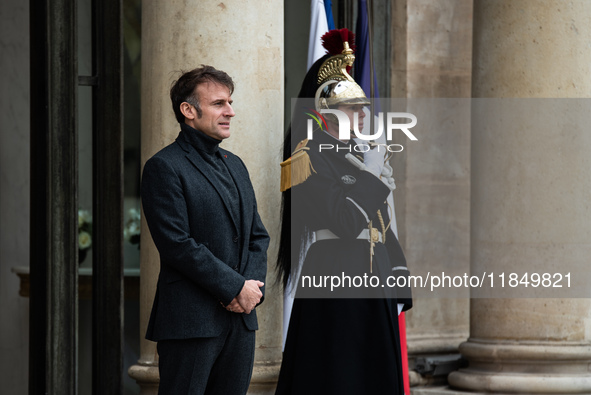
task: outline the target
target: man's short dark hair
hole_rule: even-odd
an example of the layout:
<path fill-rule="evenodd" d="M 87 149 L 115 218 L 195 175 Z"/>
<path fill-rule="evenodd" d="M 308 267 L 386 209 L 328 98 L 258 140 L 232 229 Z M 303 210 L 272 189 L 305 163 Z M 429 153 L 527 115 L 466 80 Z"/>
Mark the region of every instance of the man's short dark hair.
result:
<path fill-rule="evenodd" d="M 202 113 L 199 102 L 199 98 L 194 94 L 196 87 L 200 84 L 208 82 L 214 82 L 226 86 L 232 95 L 234 88 L 234 84 L 232 78 L 226 73 L 211 66 L 205 65 L 200 65 L 202 66 L 183 73 L 173 84 L 170 91 L 170 95 L 173 109 L 176 118 L 179 123 L 185 123 L 185 118 L 180 109 L 181 103 L 186 102 L 194 106 L 200 119 Z"/>

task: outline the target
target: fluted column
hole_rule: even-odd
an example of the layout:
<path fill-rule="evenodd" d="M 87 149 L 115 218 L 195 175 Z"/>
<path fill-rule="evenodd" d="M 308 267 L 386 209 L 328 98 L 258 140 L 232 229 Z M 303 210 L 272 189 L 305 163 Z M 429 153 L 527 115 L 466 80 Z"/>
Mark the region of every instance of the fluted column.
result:
<path fill-rule="evenodd" d="M 462 274 L 469 272 L 470 116 L 467 105 L 470 94 L 472 31 L 472 0 L 393 0 L 392 5 L 392 46 L 393 50 L 392 77 L 392 97 L 408 97 L 407 110 L 418 117 L 419 123 L 416 130 L 418 141 L 410 142 L 403 136 L 395 136 L 404 147 L 404 151 L 394 154 L 393 161 L 397 188 L 394 194 L 399 235 L 411 274 L 424 276 L 430 273 Z M 469 290 L 463 289 L 452 298 L 435 298 L 428 288 L 414 287 L 413 292 L 413 309 L 406 313 L 406 326 L 410 371 L 410 384 L 412 388 L 433 382 L 433 378 L 421 376 L 414 369 L 416 357 L 456 353 L 460 343 L 467 339 L 469 324 Z"/>
<path fill-rule="evenodd" d="M 240 156 L 249 170 L 258 202 L 259 213 L 272 238 L 269 254 L 270 262 L 276 253 L 280 199 L 279 188 L 279 166 L 283 131 L 283 0 L 269 0 L 245 2 L 238 0 L 188 0 L 182 1 L 154 0 L 142 3 L 142 163 L 176 138 L 179 128 L 172 111 L 169 95 L 170 86 L 181 70 L 190 70 L 202 64 L 208 64 L 225 71 L 234 79 L 236 87 L 233 97 L 236 116 L 232 122 L 232 136 L 221 145 Z M 272 393 L 278 372 L 281 358 L 281 295 L 274 283 L 271 265 L 267 281 L 267 295 L 264 303 L 257 309 L 260 329 L 257 334 L 254 372 L 249 394 Z M 158 254 L 149 235 L 147 227 L 143 222 L 141 238 L 140 327 L 140 360 L 130 368 L 130 375 L 137 380 L 143 394 L 156 394 L 158 379 L 156 344 L 144 339 L 159 270 Z"/>
<path fill-rule="evenodd" d="M 587 271 L 591 249 L 591 210 L 589 204 L 591 138 L 583 123 L 587 111 L 580 101 L 542 98 L 587 98 L 591 89 L 591 53 L 588 49 L 588 39 L 591 35 L 591 2 L 584 0 L 569 1 L 535 0 L 475 0 L 474 7 L 473 97 L 478 98 L 506 98 L 486 101 L 475 101 L 472 106 L 471 191 L 471 273 L 494 272 L 497 287 L 500 273 L 571 272 L 577 279 Z M 535 292 L 520 283 L 516 296 L 529 296 L 533 298 L 472 299 L 470 311 L 470 339 L 460 346 L 460 351 L 469 361 L 469 367 L 449 375 L 449 383 L 454 387 L 472 391 L 534 394 L 591 393 L 591 362 L 590 299 L 565 299 L 568 289 L 556 290 L 557 297 L 534 298 L 539 295 L 548 296 L 547 289 L 538 288 Z M 492 295 L 499 298 L 506 292 L 516 292 L 505 285 L 505 290 L 496 290 Z M 571 289 L 569 296 L 579 296 L 584 292 Z"/>

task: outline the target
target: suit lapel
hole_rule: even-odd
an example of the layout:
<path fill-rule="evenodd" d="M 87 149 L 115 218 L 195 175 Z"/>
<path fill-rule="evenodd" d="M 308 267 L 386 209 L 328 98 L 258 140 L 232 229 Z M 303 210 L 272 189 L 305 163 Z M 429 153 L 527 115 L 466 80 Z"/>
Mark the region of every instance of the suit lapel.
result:
<path fill-rule="evenodd" d="M 229 172 L 234 181 L 239 193 L 241 205 L 241 211 L 243 219 L 242 224 L 244 226 L 248 226 L 248 222 L 245 218 L 251 218 L 251 211 L 252 203 L 250 199 L 250 185 L 247 173 L 243 165 L 237 157 L 233 155 L 226 155 L 226 151 L 221 150 L 222 156 Z M 248 234 L 250 230 L 242 229 L 242 234 Z"/>
<path fill-rule="evenodd" d="M 238 158 L 233 155 L 226 155 L 226 151 L 221 151 L 225 163 L 236 185 L 242 199 L 248 189 L 248 184 L 246 181 L 246 175 L 244 174 L 243 167 Z"/>
<path fill-rule="evenodd" d="M 226 155 L 226 151 L 222 150 L 220 151 L 225 160 L 225 162 L 238 190 L 240 196 L 241 212 L 241 231 L 242 239 L 244 244 L 242 250 L 241 262 L 247 262 L 248 244 L 252 223 L 251 218 L 253 218 L 253 202 L 251 198 L 252 189 L 246 168 L 237 156 L 231 155 Z"/>
<path fill-rule="evenodd" d="M 197 169 L 207 179 L 217 192 L 221 199 L 225 207 L 228 214 L 232 220 L 235 230 L 238 231 L 239 227 L 235 219 L 232 214 L 230 207 L 230 203 L 224 193 L 220 189 L 217 181 L 209 165 L 201 156 L 195 149 L 191 149 L 187 155 L 187 157 Z M 240 187 L 238 189 L 240 194 L 241 192 Z"/>

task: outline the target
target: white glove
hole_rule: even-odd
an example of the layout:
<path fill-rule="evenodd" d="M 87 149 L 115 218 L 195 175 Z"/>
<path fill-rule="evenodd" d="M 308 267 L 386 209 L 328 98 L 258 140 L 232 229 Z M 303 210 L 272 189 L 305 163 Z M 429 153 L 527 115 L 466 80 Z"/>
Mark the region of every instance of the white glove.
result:
<path fill-rule="evenodd" d="M 366 167 L 365 170 L 370 172 L 376 176 L 376 177 L 380 177 L 382 170 L 384 166 L 384 162 L 385 156 L 383 147 L 377 147 L 372 149 L 371 149 L 364 153 L 364 163 Z"/>
<path fill-rule="evenodd" d="M 354 162 L 349 156 L 349 155 L 354 158 L 353 155 L 347 154 L 346 158 L 350 161 L 357 167 L 362 170 L 368 171 L 378 178 L 380 178 L 384 164 L 385 154 L 385 149 L 382 147 L 376 147 L 372 149 L 369 149 L 363 153 L 364 157 L 363 163 L 357 159 Z M 369 142 L 354 138 L 354 140 L 358 147 L 363 147 L 364 150 L 370 147 L 368 143 Z"/>
<path fill-rule="evenodd" d="M 384 163 L 383 152 L 378 152 L 377 148 L 369 151 L 364 154 L 364 162 L 362 162 L 350 153 L 346 154 L 346 159 L 350 161 L 354 165 L 361 170 L 367 171 L 381 179 L 384 184 L 391 190 L 394 190 L 396 187 L 394 179 L 391 177 L 392 173 L 392 168 L 388 163 Z"/>
<path fill-rule="evenodd" d="M 349 153 L 345 155 L 345 157 L 350 162 L 356 167 L 363 171 L 366 171 L 372 174 L 378 178 L 380 177 L 381 168 L 380 170 L 379 168 L 379 173 L 377 168 L 371 169 L 373 168 L 368 167 L 364 162 L 362 162 L 356 157 L 350 153 Z"/>
<path fill-rule="evenodd" d="M 381 178 L 382 182 L 392 191 L 396 189 L 395 181 L 393 177 L 392 178 L 393 170 L 391 166 L 390 166 L 389 162 L 385 162 L 383 168 L 382 167 Z"/>

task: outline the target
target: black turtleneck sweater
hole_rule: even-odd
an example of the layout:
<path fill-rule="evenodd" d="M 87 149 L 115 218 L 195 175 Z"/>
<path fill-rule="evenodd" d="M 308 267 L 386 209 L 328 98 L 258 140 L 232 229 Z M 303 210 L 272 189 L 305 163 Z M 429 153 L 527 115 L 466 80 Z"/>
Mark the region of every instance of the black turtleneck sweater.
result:
<path fill-rule="evenodd" d="M 217 188 L 224 196 L 229 204 L 230 213 L 234 219 L 236 224 L 241 224 L 241 216 L 239 192 L 233 179 L 225 163 L 225 159 L 219 150 L 219 145 L 222 141 L 213 138 L 183 123 L 181 129 L 187 140 L 200 154 L 203 159 L 209 164 L 217 182 Z"/>

